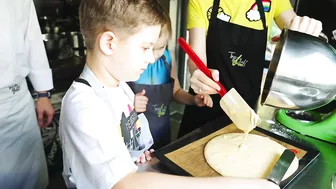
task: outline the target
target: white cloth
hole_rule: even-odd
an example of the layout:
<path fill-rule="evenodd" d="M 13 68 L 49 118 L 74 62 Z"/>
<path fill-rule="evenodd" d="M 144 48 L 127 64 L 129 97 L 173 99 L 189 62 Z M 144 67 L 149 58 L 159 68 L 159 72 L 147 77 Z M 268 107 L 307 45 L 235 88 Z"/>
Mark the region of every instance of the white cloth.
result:
<path fill-rule="evenodd" d="M 60 119 L 60 134 L 63 150 L 63 159 L 64 167 L 63 174 L 68 188 L 75 187 L 79 189 L 110 189 L 122 178 L 126 175 L 137 170 L 137 166 L 133 162 L 146 150 L 153 144 L 153 140 L 150 134 L 148 122 L 143 114 L 137 115 L 133 106 L 134 94 L 126 83 L 120 83 L 119 87 L 115 88 L 103 88 L 86 65 L 81 76 L 87 80 L 92 87 L 90 87 L 82 83 L 74 82 L 63 98 Z"/>
<path fill-rule="evenodd" d="M 41 34 L 33 2 L 32 0 L 3 0 L 0 6 L 0 110 L 0 189 L 45 189 L 48 183 L 48 175 L 45 157 L 40 131 L 38 127 L 33 100 L 28 90 L 25 78 L 28 76 L 36 91 L 41 91 L 53 89 L 52 76 L 47 59 Z"/>
<path fill-rule="evenodd" d="M 33 100 L 28 90 L 25 79 L 23 81 L 17 84 L 15 88 L 8 88 L 0 89 L 0 169 L 0 189 L 45 189 L 48 184 L 48 174 L 44 151 L 40 132 L 37 121 Z"/>
<path fill-rule="evenodd" d="M 2 0 L 0 7 L 0 83 L 0 89 L 1 89 L 22 81 L 28 76 L 35 90 L 40 91 L 49 90 L 53 88 L 52 73 L 49 66 L 37 17 L 34 5 L 32 0 Z"/>

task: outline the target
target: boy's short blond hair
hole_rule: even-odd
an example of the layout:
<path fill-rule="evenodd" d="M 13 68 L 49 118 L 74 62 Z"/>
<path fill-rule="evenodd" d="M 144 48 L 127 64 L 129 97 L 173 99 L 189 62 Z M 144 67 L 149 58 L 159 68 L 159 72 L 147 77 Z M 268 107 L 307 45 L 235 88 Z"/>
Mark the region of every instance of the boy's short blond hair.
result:
<path fill-rule="evenodd" d="M 164 15 L 164 10 L 157 0 L 82 0 L 79 8 L 80 28 L 85 40 L 86 46 L 89 49 L 93 49 L 95 43 L 98 36 L 105 31 L 111 31 L 120 38 L 124 39 L 140 30 L 142 26 L 164 25 L 166 23 L 166 19 Z"/>
<path fill-rule="evenodd" d="M 172 34 L 172 28 L 170 16 L 169 17 L 168 11 L 165 10 L 163 13 L 164 21 L 164 23 L 161 29 L 160 36 L 161 37 L 165 37 L 163 36 L 170 38 Z"/>

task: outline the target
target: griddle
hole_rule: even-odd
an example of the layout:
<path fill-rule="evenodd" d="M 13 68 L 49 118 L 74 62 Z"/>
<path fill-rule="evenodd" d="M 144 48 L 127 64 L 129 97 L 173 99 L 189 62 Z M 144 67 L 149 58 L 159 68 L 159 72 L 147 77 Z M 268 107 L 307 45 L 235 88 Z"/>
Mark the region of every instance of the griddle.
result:
<path fill-rule="evenodd" d="M 221 176 L 217 172 L 210 167 L 205 160 L 203 151 L 206 144 L 209 140 L 218 135 L 225 133 L 237 133 L 242 131 L 239 131 L 234 124 L 226 125 L 221 125 L 222 119 L 219 118 L 214 121 L 205 125 L 184 137 L 160 149 L 156 150 L 155 155 L 166 168 L 170 170 L 174 174 L 184 176 L 204 177 Z M 268 137 L 293 151 L 294 151 L 299 159 L 299 166 L 296 172 L 288 178 L 280 183 L 280 188 L 285 188 L 319 156 L 320 152 L 311 147 L 283 137 L 275 134 L 264 129 L 257 127 L 250 133 Z"/>

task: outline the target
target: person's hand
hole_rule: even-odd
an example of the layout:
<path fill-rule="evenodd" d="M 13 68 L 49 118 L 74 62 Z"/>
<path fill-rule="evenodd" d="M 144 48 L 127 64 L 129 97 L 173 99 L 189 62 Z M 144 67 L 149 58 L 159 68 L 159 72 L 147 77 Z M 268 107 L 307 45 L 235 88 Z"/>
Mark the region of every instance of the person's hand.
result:
<path fill-rule="evenodd" d="M 213 102 L 211 97 L 210 95 L 206 95 L 198 94 L 194 96 L 194 104 L 197 106 L 201 107 L 206 106 L 211 107 L 213 106 Z"/>
<path fill-rule="evenodd" d="M 38 124 L 40 127 L 44 127 L 48 126 L 51 122 L 53 118 L 54 114 L 55 111 L 48 98 L 44 97 L 40 98 L 39 98 L 36 103 L 36 108 Z"/>
<path fill-rule="evenodd" d="M 198 69 L 192 73 L 192 75 L 190 81 L 191 87 L 197 95 L 198 94 L 217 94 L 220 89 L 220 86 L 215 82 L 209 78 L 202 72 Z M 215 81 L 219 81 L 219 74 L 218 70 L 212 70 L 210 69 L 212 73 L 212 76 Z"/>
<path fill-rule="evenodd" d="M 299 16 L 295 16 L 292 20 L 289 29 L 292 30 L 297 31 L 315 36 L 317 36 L 316 37 L 320 35 L 322 30 L 322 22 L 306 16 L 301 17 Z"/>
<path fill-rule="evenodd" d="M 136 163 L 145 163 L 146 161 L 150 161 L 152 158 L 151 153 L 152 153 L 155 151 L 152 149 L 148 150 L 146 150 L 136 161 Z"/>
<path fill-rule="evenodd" d="M 146 107 L 148 102 L 148 99 L 145 95 L 144 97 L 145 93 L 145 91 L 143 88 L 143 90 L 135 95 L 134 105 L 135 111 L 139 113 L 144 112 L 146 111 Z"/>

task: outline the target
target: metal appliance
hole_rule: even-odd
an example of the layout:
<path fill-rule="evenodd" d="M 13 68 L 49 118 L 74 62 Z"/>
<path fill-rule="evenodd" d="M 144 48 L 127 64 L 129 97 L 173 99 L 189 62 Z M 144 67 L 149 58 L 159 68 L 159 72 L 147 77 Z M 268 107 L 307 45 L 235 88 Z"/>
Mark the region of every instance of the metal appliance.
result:
<path fill-rule="evenodd" d="M 336 50 L 329 44 L 325 40 L 302 33 L 284 29 L 276 46 L 276 48 L 269 67 L 264 86 L 261 99 L 261 104 L 272 106 L 277 108 L 281 108 L 276 115 L 276 119 L 285 126 L 300 133 L 333 143 L 336 143 L 336 105 L 335 101 L 336 93 Z"/>

